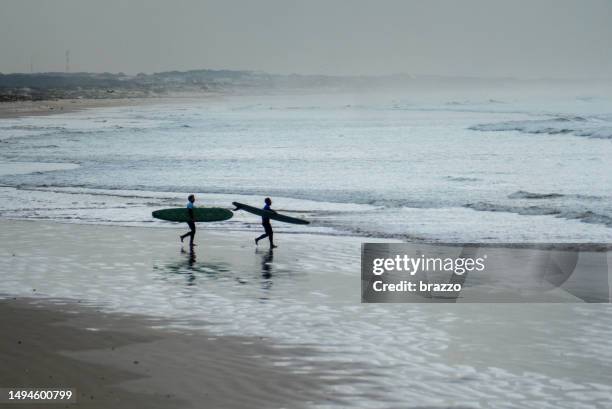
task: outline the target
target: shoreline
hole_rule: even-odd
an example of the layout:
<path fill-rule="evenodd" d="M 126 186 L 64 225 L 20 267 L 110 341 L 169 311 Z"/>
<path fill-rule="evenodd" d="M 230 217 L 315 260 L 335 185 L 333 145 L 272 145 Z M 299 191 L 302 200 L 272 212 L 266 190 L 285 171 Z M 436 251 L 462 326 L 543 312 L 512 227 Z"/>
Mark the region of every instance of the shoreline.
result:
<path fill-rule="evenodd" d="M 449 247 L 515 249 L 574 251 L 582 251 L 600 253 L 612 251 L 612 243 L 608 242 L 492 242 L 466 242 L 436 241 L 423 239 L 388 236 L 360 235 L 353 232 L 326 233 L 328 232 L 277 231 L 275 235 L 300 236 L 308 236 L 330 238 L 344 238 L 366 242 L 405 243 L 417 245 L 425 245 Z M 172 226 L 121 224 L 117 222 L 107 223 L 94 223 L 72 222 L 63 220 L 49 219 L 17 218 L 0 218 L 0 222 L 35 223 L 47 223 L 71 226 L 96 226 L 108 228 L 153 229 L 162 231 L 173 230 L 185 230 L 184 223 L 174 221 Z M 240 234 L 251 233 L 251 229 L 247 228 L 224 229 L 214 227 L 198 228 L 200 236 L 203 232 L 210 232 L 221 235 L 225 233 L 236 233 Z"/>
<path fill-rule="evenodd" d="M 0 102 L 0 119 L 10 119 L 33 116 L 48 116 L 60 114 L 78 112 L 89 109 L 102 108 L 153 105 L 167 103 L 183 103 L 213 98 L 221 96 L 221 93 L 190 93 L 170 95 L 155 97 L 113 98 L 108 98 L 92 99 L 88 98 L 78 99 L 63 99 L 49 100 Z"/>
<path fill-rule="evenodd" d="M 114 107 L 136 105 L 144 105 L 148 99 L 64 99 L 62 100 L 21 101 L 17 102 L 6 102 L 0 103 L 0 119 L 7 119 L 34 116 L 47 116 L 66 113 L 78 112 L 87 109 L 95 108 Z"/>

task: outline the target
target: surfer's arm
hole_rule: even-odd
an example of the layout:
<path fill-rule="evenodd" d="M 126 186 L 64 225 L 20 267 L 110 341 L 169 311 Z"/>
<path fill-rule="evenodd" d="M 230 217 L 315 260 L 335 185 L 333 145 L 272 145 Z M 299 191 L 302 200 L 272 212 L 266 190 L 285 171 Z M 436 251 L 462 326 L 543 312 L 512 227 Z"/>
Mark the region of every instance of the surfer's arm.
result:
<path fill-rule="evenodd" d="M 194 221 L 195 220 L 193 208 L 188 208 L 188 214 L 190 218 L 191 221 Z"/>

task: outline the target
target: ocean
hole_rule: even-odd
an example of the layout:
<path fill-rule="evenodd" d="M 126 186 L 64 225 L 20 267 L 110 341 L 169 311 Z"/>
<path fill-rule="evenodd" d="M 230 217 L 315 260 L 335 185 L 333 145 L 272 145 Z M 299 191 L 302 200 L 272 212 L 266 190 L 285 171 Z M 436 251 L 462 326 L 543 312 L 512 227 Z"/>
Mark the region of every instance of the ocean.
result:
<path fill-rule="evenodd" d="M 407 96 L 340 94 L 326 95 L 312 94 L 299 95 L 225 96 L 174 104 L 161 102 L 153 105 L 93 109 L 69 114 L 0 120 L 0 218 L 58 220 L 63 222 L 167 226 L 149 216 L 153 209 L 185 205 L 187 193 L 196 193 L 197 205 L 231 207 L 232 200 L 263 207 L 263 198 L 272 196 L 275 209 L 313 221 L 308 227 L 277 224 L 278 231 L 394 238 L 417 241 L 468 242 L 608 242 L 612 237 L 612 180 L 609 160 L 612 155 L 612 99 L 575 95 L 551 98 L 466 99 L 420 98 Z M 234 230 L 248 229 L 260 221 L 239 212 L 233 220 L 206 228 Z"/>

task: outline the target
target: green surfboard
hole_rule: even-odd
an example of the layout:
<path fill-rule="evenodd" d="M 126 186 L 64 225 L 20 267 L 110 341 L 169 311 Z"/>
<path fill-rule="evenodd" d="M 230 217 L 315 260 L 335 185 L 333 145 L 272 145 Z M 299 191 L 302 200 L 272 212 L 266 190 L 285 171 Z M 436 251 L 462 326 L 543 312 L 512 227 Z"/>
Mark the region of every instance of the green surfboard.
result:
<path fill-rule="evenodd" d="M 277 221 L 294 224 L 309 224 L 310 222 L 306 220 L 301 219 L 292 217 L 269 211 L 261 209 L 251 206 L 237 202 L 232 202 L 233 205 L 236 206 L 236 210 L 244 210 L 250 213 L 260 216 L 264 216 Z"/>
<path fill-rule="evenodd" d="M 230 210 L 221 208 L 193 208 L 195 222 L 214 222 L 227 220 L 233 217 L 233 214 Z M 190 220 L 189 214 L 187 208 L 170 208 L 154 211 L 152 214 L 153 217 L 158 219 L 176 222 L 186 222 Z"/>

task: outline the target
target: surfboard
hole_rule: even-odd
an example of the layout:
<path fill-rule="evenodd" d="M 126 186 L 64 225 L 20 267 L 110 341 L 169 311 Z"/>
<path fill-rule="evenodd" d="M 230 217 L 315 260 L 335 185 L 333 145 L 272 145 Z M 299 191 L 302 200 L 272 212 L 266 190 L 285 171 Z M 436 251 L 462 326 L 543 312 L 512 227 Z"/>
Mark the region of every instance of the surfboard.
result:
<path fill-rule="evenodd" d="M 227 220 L 233 217 L 233 214 L 231 210 L 220 208 L 204 208 L 194 208 L 194 218 L 196 222 L 214 222 Z M 189 214 L 187 208 L 170 208 L 168 209 L 163 209 L 152 212 L 152 216 L 155 218 L 168 221 L 179 222 L 186 222 L 190 220 Z"/>
<path fill-rule="evenodd" d="M 277 221 L 294 224 L 309 224 L 310 222 L 306 220 L 300 219 L 269 211 L 258 208 L 237 202 L 232 202 L 233 205 L 236 206 L 236 210 L 243 210 L 256 215 L 260 216 L 264 216 Z"/>

